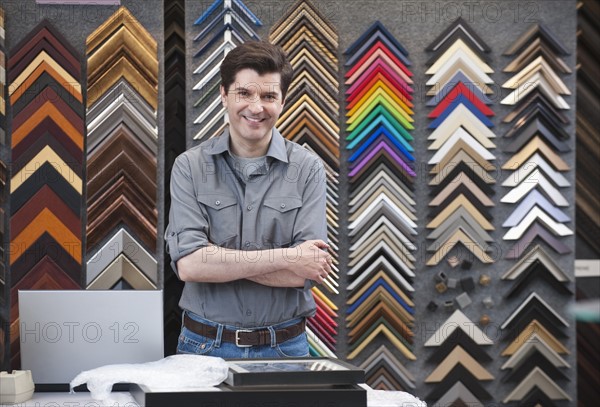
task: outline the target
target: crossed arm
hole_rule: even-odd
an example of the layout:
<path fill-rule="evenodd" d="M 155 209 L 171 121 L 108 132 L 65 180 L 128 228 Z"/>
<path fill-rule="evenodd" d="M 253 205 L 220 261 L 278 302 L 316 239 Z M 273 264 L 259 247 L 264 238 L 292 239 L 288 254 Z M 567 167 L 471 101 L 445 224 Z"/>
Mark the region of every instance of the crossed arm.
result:
<path fill-rule="evenodd" d="M 313 280 L 321 285 L 331 270 L 332 256 L 325 250 L 329 247 L 323 240 L 308 240 L 295 247 L 265 250 L 245 251 L 224 248 L 213 245 L 206 246 L 178 260 L 177 265 L 180 279 L 184 281 L 220 283 L 243 279 L 247 279 L 260 284 L 276 287 L 303 287 L 306 279 Z"/>

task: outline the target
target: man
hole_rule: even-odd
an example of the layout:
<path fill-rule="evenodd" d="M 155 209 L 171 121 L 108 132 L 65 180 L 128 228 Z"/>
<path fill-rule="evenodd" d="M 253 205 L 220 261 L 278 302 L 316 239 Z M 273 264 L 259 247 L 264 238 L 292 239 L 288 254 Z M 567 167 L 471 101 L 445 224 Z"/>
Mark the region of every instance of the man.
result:
<path fill-rule="evenodd" d="M 228 53 L 221 66 L 221 98 L 228 115 L 229 126 L 222 135 L 208 140 L 180 155 L 173 166 L 171 182 L 171 205 L 168 226 L 165 235 L 174 270 L 185 285 L 179 305 L 184 310 L 182 328 L 177 351 L 228 358 L 297 357 L 310 355 L 305 330 L 305 318 L 314 315 L 316 308 L 310 289 L 315 283 L 321 284 L 331 270 L 331 256 L 327 253 L 326 234 L 326 189 L 324 169 L 320 159 L 300 146 L 283 138 L 274 126 L 282 110 L 293 71 L 282 49 L 265 42 L 247 42 Z"/>

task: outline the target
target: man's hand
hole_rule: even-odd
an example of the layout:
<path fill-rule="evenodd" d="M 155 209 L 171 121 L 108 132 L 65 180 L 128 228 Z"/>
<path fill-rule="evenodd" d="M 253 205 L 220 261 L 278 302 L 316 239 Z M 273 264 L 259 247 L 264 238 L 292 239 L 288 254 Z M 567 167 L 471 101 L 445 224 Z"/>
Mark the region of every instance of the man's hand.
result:
<path fill-rule="evenodd" d="M 285 249 L 284 255 L 286 262 L 286 268 L 302 278 L 312 280 L 320 284 L 322 284 L 331 270 L 332 261 L 332 257 L 327 251 L 329 245 L 322 240 L 310 240 L 304 242 L 296 247 Z"/>

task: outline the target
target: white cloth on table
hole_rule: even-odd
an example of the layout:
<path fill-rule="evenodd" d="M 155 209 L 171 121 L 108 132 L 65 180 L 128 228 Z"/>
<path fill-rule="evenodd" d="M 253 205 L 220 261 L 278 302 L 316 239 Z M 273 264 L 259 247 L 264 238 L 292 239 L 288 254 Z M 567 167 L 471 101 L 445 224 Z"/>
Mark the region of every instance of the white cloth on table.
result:
<path fill-rule="evenodd" d="M 365 388 L 367 392 L 367 407 L 427 407 L 427 404 L 416 397 L 408 393 L 400 391 L 378 390 L 373 389 L 367 385 L 361 385 L 361 387 Z"/>
<path fill-rule="evenodd" d="M 228 371 L 228 364 L 221 358 L 197 355 L 173 355 L 156 361 L 137 364 L 120 364 L 108 365 L 82 372 L 75 377 L 70 383 L 71 392 L 78 385 L 86 384 L 92 398 L 108 403 L 112 401 L 119 403 L 119 396 L 111 394 L 113 383 L 134 383 L 146 386 L 150 388 L 171 391 L 212 387 L 219 385 L 226 379 Z"/>

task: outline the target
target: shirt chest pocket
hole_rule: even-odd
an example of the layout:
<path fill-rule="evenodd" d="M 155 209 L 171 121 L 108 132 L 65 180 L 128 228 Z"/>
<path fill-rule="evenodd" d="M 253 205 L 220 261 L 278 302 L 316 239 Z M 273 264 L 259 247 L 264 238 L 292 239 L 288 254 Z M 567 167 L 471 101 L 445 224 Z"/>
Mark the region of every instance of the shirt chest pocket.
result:
<path fill-rule="evenodd" d="M 265 199 L 263 205 L 262 222 L 263 241 L 264 245 L 271 248 L 287 247 L 293 242 L 294 228 L 299 209 L 302 207 L 302 200 L 298 197 L 271 197 Z"/>
<path fill-rule="evenodd" d="M 223 195 L 205 195 L 197 197 L 198 204 L 205 208 L 208 220 L 208 237 L 210 242 L 219 246 L 225 247 L 234 248 L 236 238 L 238 235 L 238 205 L 235 197 Z"/>

